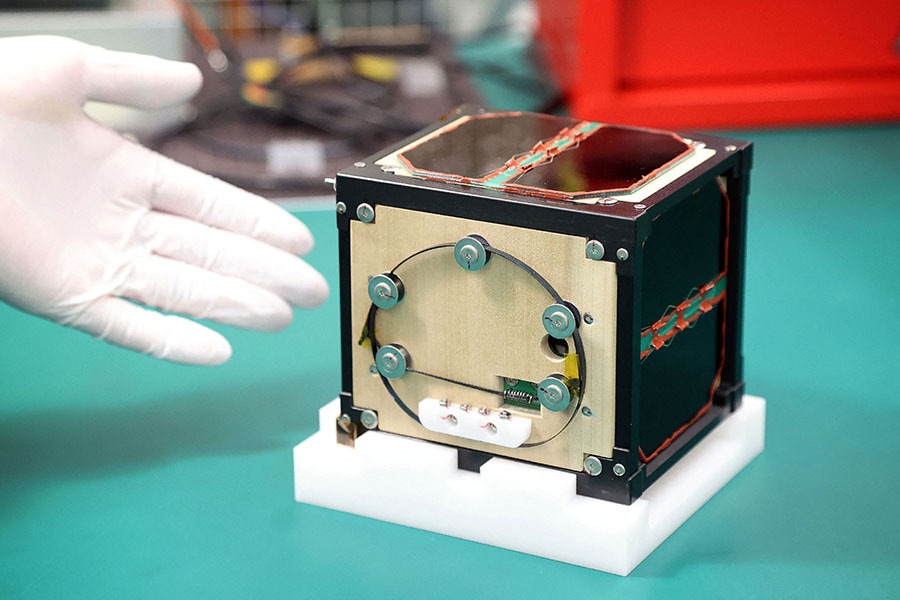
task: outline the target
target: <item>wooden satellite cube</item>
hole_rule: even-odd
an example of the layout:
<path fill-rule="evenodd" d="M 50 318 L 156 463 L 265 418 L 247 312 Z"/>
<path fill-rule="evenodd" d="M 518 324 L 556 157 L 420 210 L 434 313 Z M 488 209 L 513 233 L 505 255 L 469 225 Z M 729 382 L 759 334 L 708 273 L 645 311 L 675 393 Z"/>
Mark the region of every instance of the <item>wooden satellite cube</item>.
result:
<path fill-rule="evenodd" d="M 461 109 L 430 128 L 337 174 L 336 183 L 341 272 L 342 372 L 341 415 L 336 424 L 340 440 L 347 444 L 371 429 L 457 447 L 460 468 L 477 471 L 486 460 L 498 456 L 576 473 L 578 494 L 629 504 L 742 402 L 741 341 L 746 204 L 751 152 L 750 144 L 703 135 L 686 135 L 537 114 Z"/>

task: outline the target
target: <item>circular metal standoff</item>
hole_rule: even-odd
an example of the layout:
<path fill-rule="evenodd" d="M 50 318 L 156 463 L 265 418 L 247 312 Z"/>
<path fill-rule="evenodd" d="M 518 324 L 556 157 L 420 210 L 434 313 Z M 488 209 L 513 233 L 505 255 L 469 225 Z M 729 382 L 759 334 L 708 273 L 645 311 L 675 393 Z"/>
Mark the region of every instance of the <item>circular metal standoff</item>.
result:
<path fill-rule="evenodd" d="M 363 411 L 360 415 L 360 421 L 363 426 L 367 429 L 374 429 L 378 424 L 378 416 L 373 410 L 368 409 Z"/>
<path fill-rule="evenodd" d="M 392 308 L 401 302 L 404 298 L 405 290 L 402 280 L 396 275 L 392 273 L 382 273 L 371 278 L 368 283 L 368 294 L 373 304 L 380 309 L 388 309 Z"/>
<path fill-rule="evenodd" d="M 454 247 L 454 257 L 459 266 L 468 271 L 477 271 L 481 269 L 486 265 L 490 258 L 490 254 L 487 249 L 488 244 L 486 240 L 480 236 L 472 234 L 459 240 Z"/>
<path fill-rule="evenodd" d="M 565 410 L 570 404 L 572 399 L 572 395 L 568 385 L 568 380 L 563 375 L 557 374 L 553 374 L 542 380 L 538 385 L 538 398 L 541 404 L 549 410 L 556 412 Z"/>
<path fill-rule="evenodd" d="M 359 161 L 354 163 L 354 167 L 358 168 L 362 168 L 366 166 L 366 163 L 362 161 Z"/>
<path fill-rule="evenodd" d="M 626 468 L 620 463 L 616 463 L 613 467 L 613 473 L 617 476 L 619 477 L 623 476 L 626 472 Z"/>
<path fill-rule="evenodd" d="M 586 243 L 585 252 L 587 258 L 594 260 L 601 260 L 605 253 L 605 249 L 602 243 L 597 240 L 591 240 Z"/>
<path fill-rule="evenodd" d="M 550 336 L 559 339 L 564 339 L 572 335 L 579 324 L 578 319 L 577 312 L 572 305 L 558 303 L 554 303 L 546 308 L 542 316 L 542 322 L 545 329 Z"/>
<path fill-rule="evenodd" d="M 401 378 L 406 372 L 410 363 L 410 358 L 408 353 L 404 347 L 397 344 L 389 344 L 381 347 L 376 354 L 376 366 L 380 374 L 385 377 L 391 379 Z"/>
<path fill-rule="evenodd" d="M 375 215 L 375 210 L 371 205 L 366 203 L 361 203 L 357 208 L 357 216 L 362 222 L 366 223 L 370 223 L 374 221 Z"/>
<path fill-rule="evenodd" d="M 628 260 L 629 256 L 629 252 L 624 248 L 619 248 L 616 253 L 616 257 L 621 261 L 625 261 Z"/>
<path fill-rule="evenodd" d="M 601 474 L 602 470 L 602 462 L 597 457 L 593 456 L 587 456 L 584 460 L 583 464 L 585 472 L 586 472 L 591 476 L 597 476 Z"/>

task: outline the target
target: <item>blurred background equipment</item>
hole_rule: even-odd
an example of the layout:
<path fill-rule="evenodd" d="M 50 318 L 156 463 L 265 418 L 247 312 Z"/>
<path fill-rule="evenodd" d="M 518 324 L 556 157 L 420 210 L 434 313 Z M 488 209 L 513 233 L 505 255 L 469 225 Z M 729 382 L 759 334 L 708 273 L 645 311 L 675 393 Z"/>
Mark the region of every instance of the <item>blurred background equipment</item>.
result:
<path fill-rule="evenodd" d="M 167 0 L 27 0 L 0 0 L 0 37 L 36 35 L 60 35 L 113 50 L 136 52 L 173 60 L 183 60 L 187 43 L 177 9 Z M 92 102 L 86 106 L 87 113 L 97 120 L 117 130 L 143 137 L 177 122 L 181 117 L 180 109 L 145 110 Z"/>
<path fill-rule="evenodd" d="M 572 113 L 582 118 L 661 127 L 684 128 L 789 125 L 897 119 L 900 115 L 900 4 L 894 0 L 866 0 L 825 3 L 813 0 L 749 2 L 739 0 L 667 2 L 663 0 L 538 0 L 541 41 Z"/>
<path fill-rule="evenodd" d="M 0 0 L 0 35 L 56 33 L 111 48 L 193 60 L 204 70 L 205 86 L 194 102 L 181 110 L 154 114 L 106 106 L 89 106 L 91 115 L 184 163 L 273 198 L 326 194 L 322 180 L 376 150 L 398 141 L 464 103 L 545 113 L 568 113 L 581 119 L 674 129 L 718 129 L 900 119 L 900 4 L 887 0 L 862 0 L 852 5 L 801 0 L 788 4 L 723 1 L 714 6 L 700 0 L 674 4 L 655 0 L 131 0 L 55 0 L 46 4 L 28 0 Z"/>
<path fill-rule="evenodd" d="M 168 155 L 231 182 L 273 196 L 294 196 L 325 191 L 322 179 L 380 147 L 398 141 L 462 103 L 480 101 L 455 58 L 450 43 L 435 23 L 429 5 L 422 0 L 329 1 L 323 0 L 264 2 L 194 2 L 176 1 L 193 42 L 194 58 L 205 71 L 206 84 L 195 104 L 196 112 L 176 127 L 145 141 Z"/>

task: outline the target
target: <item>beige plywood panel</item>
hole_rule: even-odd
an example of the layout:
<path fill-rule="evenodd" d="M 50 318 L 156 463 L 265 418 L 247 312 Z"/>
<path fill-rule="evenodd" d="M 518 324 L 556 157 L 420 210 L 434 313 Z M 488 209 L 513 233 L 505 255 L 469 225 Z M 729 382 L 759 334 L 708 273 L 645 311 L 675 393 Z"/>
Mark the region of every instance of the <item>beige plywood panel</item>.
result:
<path fill-rule="evenodd" d="M 404 300 L 394 308 L 377 310 L 375 336 L 380 344 L 400 344 L 410 352 L 410 368 L 436 377 L 411 372 L 390 382 L 398 396 L 413 412 L 422 398 L 434 398 L 494 409 L 503 408 L 532 419 L 532 433 L 527 445 L 554 438 L 535 447 L 510 449 L 428 431 L 403 412 L 385 388 L 380 377 L 369 372 L 373 361 L 371 345 L 357 345 L 353 353 L 353 405 L 378 411 L 381 430 L 580 471 L 584 454 L 611 457 L 614 431 L 616 280 L 614 263 L 586 259 L 584 238 L 395 208 L 378 205 L 374 223 L 351 222 L 351 301 L 355 336 L 362 333 L 371 304 L 366 288 L 370 276 L 395 269 L 406 289 Z M 461 268 L 454 259 L 453 246 L 461 237 L 475 233 L 485 238 L 490 245 L 513 256 L 543 276 L 563 298 L 594 318 L 580 327 L 586 363 L 586 382 L 582 405 L 591 407 L 592 418 L 576 412 L 575 403 L 562 412 L 521 410 L 503 404 L 503 377 L 538 382 L 553 373 L 571 373 L 573 365 L 549 351 L 541 314 L 554 300 L 547 290 L 522 267 L 496 254 L 483 269 L 471 273 Z M 569 338 L 569 352 L 576 350 Z"/>

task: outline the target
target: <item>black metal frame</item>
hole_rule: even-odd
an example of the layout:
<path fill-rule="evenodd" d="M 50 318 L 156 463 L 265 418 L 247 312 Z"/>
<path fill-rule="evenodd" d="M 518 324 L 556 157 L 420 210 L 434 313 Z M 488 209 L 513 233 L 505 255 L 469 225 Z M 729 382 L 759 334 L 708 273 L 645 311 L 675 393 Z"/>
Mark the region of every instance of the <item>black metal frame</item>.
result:
<path fill-rule="evenodd" d="M 618 281 L 616 358 L 615 445 L 612 459 L 604 459 L 600 475 L 577 474 L 578 494 L 629 504 L 732 411 L 739 407 L 743 393 L 743 358 L 741 354 L 747 206 L 752 152 L 751 143 L 698 134 L 684 136 L 715 150 L 715 155 L 643 201 L 644 210 L 636 210 L 633 204 L 622 202 L 611 206 L 580 204 L 565 201 L 509 194 L 502 191 L 405 177 L 384 171 L 374 162 L 447 123 L 441 122 L 337 174 L 336 183 L 338 215 L 340 271 L 342 364 L 341 408 L 360 432 L 359 411 L 353 404 L 352 373 L 352 350 L 360 333 L 351 329 L 350 279 L 350 221 L 356 219 L 357 207 L 365 202 L 376 208 L 381 205 L 602 240 L 608 251 L 603 259 L 615 263 Z M 707 186 L 717 186 L 717 177 L 725 178 L 730 217 L 728 231 L 718 233 L 728 236 L 728 281 L 725 305 L 725 358 L 720 384 L 715 391 L 713 407 L 656 457 L 645 464 L 639 458 L 641 407 L 640 329 L 649 324 L 641 322 L 643 281 L 646 270 L 644 247 L 653 234 L 654 226 L 664 222 L 667 212 Z M 489 455 L 460 448 L 460 467 L 476 471 Z M 616 249 L 626 249 L 630 257 L 623 261 L 616 258 Z M 471 114 L 474 109 L 462 109 L 458 114 Z M 660 352 L 677 352 L 674 346 Z M 620 476 L 614 468 L 625 467 Z M 718 225 L 724 230 L 725 219 Z"/>

